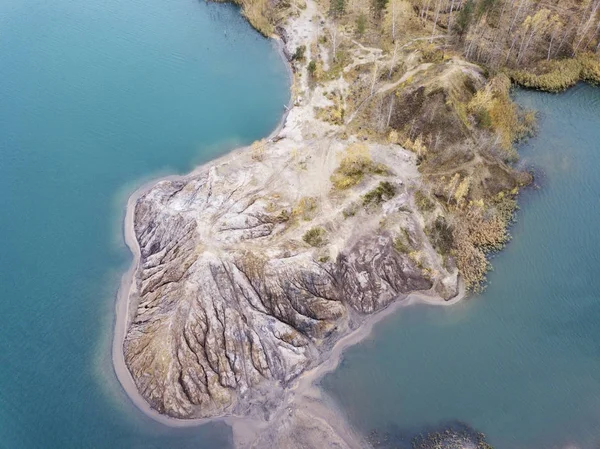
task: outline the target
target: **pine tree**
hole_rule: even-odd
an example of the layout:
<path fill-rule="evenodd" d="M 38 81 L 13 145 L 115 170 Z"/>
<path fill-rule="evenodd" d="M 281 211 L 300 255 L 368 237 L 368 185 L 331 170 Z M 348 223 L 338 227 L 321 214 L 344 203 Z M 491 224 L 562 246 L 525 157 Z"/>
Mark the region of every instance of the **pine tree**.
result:
<path fill-rule="evenodd" d="M 334 18 L 343 15 L 345 12 L 346 4 L 345 0 L 331 0 L 330 5 L 330 13 Z"/>
<path fill-rule="evenodd" d="M 456 31 L 459 36 L 463 36 L 467 32 L 472 20 L 475 5 L 473 0 L 467 0 L 467 1 L 458 14 L 454 26 Z"/>

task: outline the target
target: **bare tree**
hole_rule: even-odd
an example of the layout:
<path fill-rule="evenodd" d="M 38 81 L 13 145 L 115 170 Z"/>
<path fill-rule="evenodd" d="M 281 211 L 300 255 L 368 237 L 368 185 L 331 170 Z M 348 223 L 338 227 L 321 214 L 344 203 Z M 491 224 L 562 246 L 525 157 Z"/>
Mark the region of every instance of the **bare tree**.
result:
<path fill-rule="evenodd" d="M 435 17 L 432 31 L 431 38 L 430 42 L 432 42 L 435 34 L 437 23 L 439 16 L 440 9 L 442 0 L 438 0 L 437 4 Z"/>
<path fill-rule="evenodd" d="M 335 21 L 335 19 L 332 24 L 332 26 L 328 27 L 328 30 L 331 38 L 332 46 L 332 59 L 335 63 L 336 61 L 337 49 L 338 39 L 337 41 L 338 33 L 337 27 Z"/>
<path fill-rule="evenodd" d="M 589 16 L 581 33 L 580 32 L 580 37 L 578 41 L 573 50 L 573 56 L 575 55 L 588 32 L 589 28 L 592 24 L 597 12 L 600 7 L 600 0 L 596 0 L 590 4 L 591 7 Z"/>

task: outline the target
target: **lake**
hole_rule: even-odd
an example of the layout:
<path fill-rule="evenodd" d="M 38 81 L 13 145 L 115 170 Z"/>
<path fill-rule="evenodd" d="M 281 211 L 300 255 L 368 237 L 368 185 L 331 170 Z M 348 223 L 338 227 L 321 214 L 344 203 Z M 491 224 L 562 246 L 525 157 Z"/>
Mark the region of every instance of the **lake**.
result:
<path fill-rule="evenodd" d="M 539 135 L 520 146 L 521 164 L 534 167 L 538 189 L 528 189 L 519 197 L 520 208 L 509 246 L 492 260 L 494 270 L 489 276 L 489 285 L 483 294 L 471 297 L 453 307 L 413 306 L 404 308 L 378 325 L 369 339 L 347 351 L 339 368 L 323 379 L 322 385 L 347 415 L 349 421 L 363 431 L 391 435 L 391 441 L 461 421 L 486 434 L 489 442 L 497 448 L 521 449 L 562 448 L 571 443 L 586 449 L 600 445 L 600 266 L 600 206 L 600 89 L 581 84 L 565 93 L 557 95 L 518 90 L 514 96 L 523 107 L 539 110 Z"/>
<path fill-rule="evenodd" d="M 111 358 L 115 296 L 121 276 L 132 260 L 121 235 L 126 199 L 140 183 L 163 174 L 185 173 L 197 164 L 213 158 L 238 145 L 247 144 L 268 134 L 280 119 L 289 98 L 288 71 L 272 43 L 253 31 L 234 6 L 211 4 L 194 0 L 145 0 L 88 2 L 76 0 L 39 1 L 3 0 L 0 5 L 0 233 L 3 242 L 0 257 L 0 448 L 210 448 L 231 446 L 231 430 L 223 424 L 189 429 L 170 429 L 147 418 L 132 405 L 113 374 Z"/>

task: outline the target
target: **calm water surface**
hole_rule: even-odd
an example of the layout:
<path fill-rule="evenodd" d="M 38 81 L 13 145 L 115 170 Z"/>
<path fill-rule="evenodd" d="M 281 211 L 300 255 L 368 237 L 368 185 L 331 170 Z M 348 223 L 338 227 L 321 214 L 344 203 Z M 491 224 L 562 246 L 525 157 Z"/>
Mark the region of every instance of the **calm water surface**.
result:
<path fill-rule="evenodd" d="M 231 433 L 225 425 L 190 429 L 168 429 L 140 415 L 123 395 L 111 370 L 110 354 L 115 291 L 130 259 L 120 234 L 126 196 L 143 180 L 162 173 L 182 172 L 236 145 L 264 136 L 277 124 L 289 95 L 287 71 L 269 42 L 250 29 L 235 8 L 190 0 L 121 0 L 91 1 L 71 0 L 43 1 L 1 0 L 0 5 L 0 335 L 0 448 L 219 448 L 231 445 Z"/>
<path fill-rule="evenodd" d="M 566 93 L 557 95 L 520 91 L 516 93 L 517 102 L 541 112 L 539 136 L 525 144 L 521 150 L 522 160 L 537 167 L 541 189 L 523 193 L 520 202 L 522 209 L 512 232 L 514 237 L 508 248 L 493 260 L 495 270 L 490 276 L 490 285 L 484 293 L 451 308 L 418 306 L 405 308 L 379 325 L 370 339 L 348 351 L 339 369 L 324 379 L 324 387 L 346 411 L 351 422 L 366 432 L 376 429 L 401 434 L 458 420 L 466 422 L 487 434 L 489 441 L 499 449 L 558 448 L 572 442 L 583 448 L 597 448 L 600 443 L 600 164 L 600 89 L 580 84 Z"/>

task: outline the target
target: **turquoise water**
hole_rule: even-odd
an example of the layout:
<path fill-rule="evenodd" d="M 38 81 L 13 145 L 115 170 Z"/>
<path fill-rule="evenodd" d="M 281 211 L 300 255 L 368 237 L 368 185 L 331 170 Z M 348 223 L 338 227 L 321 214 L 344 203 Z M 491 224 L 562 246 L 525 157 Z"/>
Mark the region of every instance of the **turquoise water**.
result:
<path fill-rule="evenodd" d="M 451 308 L 419 306 L 405 308 L 377 326 L 371 338 L 347 352 L 339 369 L 322 380 L 325 388 L 346 412 L 350 421 L 363 431 L 390 432 L 398 437 L 456 421 L 462 421 L 487 434 L 490 443 L 499 449 L 540 448 L 561 448 L 570 442 L 587 449 L 600 445 L 600 256 L 600 202 L 600 89 L 580 85 L 563 94 L 553 95 L 522 91 L 516 93 L 517 102 L 541 112 L 539 136 L 524 144 L 521 150 L 523 162 L 536 167 L 540 189 L 527 191 L 521 196 L 518 220 L 512 231 L 514 238 L 506 250 L 494 258 L 489 288 L 483 293 Z"/>
<path fill-rule="evenodd" d="M 188 171 L 194 164 L 210 159 L 235 145 L 250 142 L 269 133 L 279 119 L 290 94 L 286 69 L 272 45 L 249 27 L 234 7 L 189 0 L 108 0 L 100 2 L 75 0 L 40 1 L 3 0 L 0 5 L 0 298 L 0 448 L 203 448 L 228 447 L 231 443 L 230 429 L 222 424 L 193 429 L 169 429 L 146 418 L 129 403 L 112 372 L 110 357 L 115 292 L 130 259 L 121 235 L 123 209 L 128 195 L 141 181 L 160 174 Z"/>

